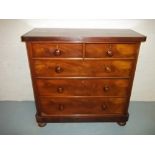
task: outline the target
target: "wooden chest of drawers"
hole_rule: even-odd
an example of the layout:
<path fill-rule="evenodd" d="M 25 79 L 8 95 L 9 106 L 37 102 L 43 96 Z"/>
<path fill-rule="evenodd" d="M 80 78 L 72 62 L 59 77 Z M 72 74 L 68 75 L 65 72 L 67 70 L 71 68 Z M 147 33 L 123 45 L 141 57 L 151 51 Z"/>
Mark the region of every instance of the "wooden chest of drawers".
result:
<path fill-rule="evenodd" d="M 140 45 L 141 42 L 146 40 L 146 37 L 131 30 L 97 29 L 33 29 L 33 30 L 22 36 L 22 41 L 26 41 L 29 62 L 33 86 L 37 112 L 36 117 L 39 126 L 44 126 L 49 122 L 116 122 L 120 125 L 124 125 L 128 119 L 128 109 L 134 76 Z"/>

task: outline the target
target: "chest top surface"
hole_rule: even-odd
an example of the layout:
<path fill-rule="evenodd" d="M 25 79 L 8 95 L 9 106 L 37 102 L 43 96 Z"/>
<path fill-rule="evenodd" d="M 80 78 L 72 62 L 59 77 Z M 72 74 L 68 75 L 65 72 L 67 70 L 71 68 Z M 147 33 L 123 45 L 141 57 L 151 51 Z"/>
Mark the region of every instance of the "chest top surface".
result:
<path fill-rule="evenodd" d="M 51 28 L 35 28 L 22 36 L 22 41 L 63 41 L 88 42 L 139 42 L 144 41 L 146 40 L 146 36 L 129 29 L 67 29 L 57 28 L 59 29 Z"/>

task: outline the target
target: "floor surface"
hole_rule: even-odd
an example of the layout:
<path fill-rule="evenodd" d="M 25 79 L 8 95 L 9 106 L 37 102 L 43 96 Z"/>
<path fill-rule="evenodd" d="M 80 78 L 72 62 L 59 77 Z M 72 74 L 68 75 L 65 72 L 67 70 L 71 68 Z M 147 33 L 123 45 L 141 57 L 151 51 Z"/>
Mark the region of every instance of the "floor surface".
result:
<path fill-rule="evenodd" d="M 155 102 L 131 102 L 129 110 L 130 116 L 126 126 L 122 127 L 119 126 L 115 123 L 53 123 L 47 124 L 47 126 L 42 128 L 38 127 L 36 122 L 35 121 L 35 109 L 34 102 L 32 101 L 21 101 L 23 102 L 15 101 L 1 101 L 0 104 L 0 134 L 3 135 L 58 135 L 93 135 L 126 135 L 130 134 L 137 135 L 135 134 L 142 135 L 151 134 L 155 134 Z"/>

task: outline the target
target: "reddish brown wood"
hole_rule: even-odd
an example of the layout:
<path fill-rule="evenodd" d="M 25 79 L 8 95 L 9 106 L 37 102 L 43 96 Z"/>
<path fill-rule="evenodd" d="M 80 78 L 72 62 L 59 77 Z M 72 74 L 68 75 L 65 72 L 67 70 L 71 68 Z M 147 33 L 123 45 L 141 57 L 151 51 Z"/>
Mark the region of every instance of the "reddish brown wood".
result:
<path fill-rule="evenodd" d="M 136 42 L 145 41 L 146 39 L 146 37 L 132 30 L 126 29 L 59 29 L 41 28 L 43 29 L 39 28 L 38 29 L 34 29 L 31 31 L 22 36 L 22 41 L 56 41 L 56 42 L 60 41 L 79 42 Z"/>
<path fill-rule="evenodd" d="M 44 80 L 40 79 L 36 79 L 36 83 L 38 90 L 39 95 L 44 96 L 48 95 L 55 96 L 114 96 L 127 97 L 128 95 L 129 80 L 127 79 L 109 79 L 88 79 L 90 80 L 84 79 L 68 79 L 66 80 L 62 79 Z"/>
<path fill-rule="evenodd" d="M 37 60 L 33 61 L 33 65 L 35 69 L 35 71 L 34 76 L 41 77 L 80 77 L 105 77 L 130 77 L 134 63 L 134 61 L 132 60 L 109 60 L 109 59 L 102 61 L 104 60 L 73 60 L 47 60 L 43 59 L 45 60 Z"/>
<path fill-rule="evenodd" d="M 38 58 L 43 57 L 56 58 L 60 58 L 73 57 L 71 58 L 78 57 L 76 58 L 81 57 L 82 57 L 82 44 L 61 44 L 39 43 L 41 44 L 37 43 L 33 43 L 32 46 L 32 50 L 33 50 L 32 54 L 34 54 L 31 56 Z"/>
<path fill-rule="evenodd" d="M 49 116 L 44 116 L 36 114 L 37 123 L 38 122 L 54 122 L 52 123 L 57 122 L 55 123 L 60 122 L 124 122 L 128 121 L 128 119 L 129 115 L 127 114 L 110 114 L 109 116 L 109 114 L 102 116 L 104 115 L 75 115 L 77 114 L 69 115 L 62 115 L 64 116 L 60 115 L 58 116 L 53 115 L 51 116 L 47 115 Z"/>
<path fill-rule="evenodd" d="M 27 53 L 28 58 L 30 71 L 31 73 L 32 84 L 33 94 L 34 92 L 34 97 L 36 108 L 38 115 L 40 115 L 40 111 L 41 111 L 38 102 L 39 104 L 39 96 L 37 92 L 37 88 L 35 83 L 35 79 L 33 78 L 33 74 L 34 70 L 32 64 L 32 51 L 31 44 L 32 43 L 28 42 L 26 43 Z"/>
<path fill-rule="evenodd" d="M 107 121 L 112 122 L 116 122 L 120 125 L 125 125 L 128 118 L 128 109 L 136 66 L 141 41 L 145 41 L 146 37 L 131 30 L 108 30 L 100 29 L 96 30 L 90 29 L 35 29 L 23 36 L 21 40 L 26 41 L 28 56 L 35 99 L 37 110 L 36 118 L 39 126 L 45 126 L 47 122 L 90 122 L 94 121 L 99 122 Z"/>
<path fill-rule="evenodd" d="M 99 58 L 103 57 L 108 58 L 136 58 L 136 55 L 139 48 L 139 44 L 110 44 L 105 44 L 101 43 L 99 44 L 86 44 L 86 57 L 95 58 Z"/>
<path fill-rule="evenodd" d="M 125 104 L 127 104 L 127 102 L 126 98 L 100 98 L 89 98 L 85 97 L 81 98 L 71 98 L 73 97 L 68 98 L 62 97 L 61 98 L 55 97 L 46 98 L 48 97 L 42 97 L 40 101 L 40 106 L 41 104 L 42 111 L 41 115 L 43 116 L 47 116 L 51 115 L 56 116 L 62 115 L 60 116 L 67 115 L 75 115 L 73 114 L 80 115 L 101 115 L 99 116 L 114 114 L 125 114 Z"/>

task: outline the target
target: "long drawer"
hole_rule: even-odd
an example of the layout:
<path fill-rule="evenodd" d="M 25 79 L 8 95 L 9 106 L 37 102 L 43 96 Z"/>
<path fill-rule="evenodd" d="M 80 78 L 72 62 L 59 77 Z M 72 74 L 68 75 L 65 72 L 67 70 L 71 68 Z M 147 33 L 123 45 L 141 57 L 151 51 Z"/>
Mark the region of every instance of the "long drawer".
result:
<path fill-rule="evenodd" d="M 134 61 L 132 60 L 34 60 L 33 63 L 34 68 L 34 72 L 35 76 L 44 77 L 83 77 L 81 76 L 90 77 L 130 77 L 131 73 L 132 73 L 132 69 L 134 65 Z"/>
<path fill-rule="evenodd" d="M 37 88 L 39 95 L 45 96 L 43 95 L 60 96 L 118 96 L 125 97 L 128 95 L 129 81 L 128 79 L 85 79 L 54 79 L 50 80 L 40 79 L 36 79 L 36 83 L 38 90 Z"/>
<path fill-rule="evenodd" d="M 94 115 L 121 114 L 126 113 L 125 108 L 126 110 L 127 100 L 126 98 L 84 98 L 73 98 L 57 97 L 53 98 L 42 97 L 41 99 L 40 97 L 40 102 L 41 114 L 46 116 L 47 115 L 55 115 L 60 116 L 76 114 L 76 116 L 81 115 Z"/>

